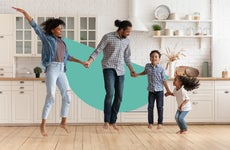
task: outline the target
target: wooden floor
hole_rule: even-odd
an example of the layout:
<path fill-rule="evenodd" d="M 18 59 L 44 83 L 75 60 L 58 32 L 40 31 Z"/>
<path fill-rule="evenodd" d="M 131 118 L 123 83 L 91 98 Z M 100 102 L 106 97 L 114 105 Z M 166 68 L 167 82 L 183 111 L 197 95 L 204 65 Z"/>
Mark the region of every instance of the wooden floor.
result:
<path fill-rule="evenodd" d="M 57 126 L 47 126 L 49 137 L 42 137 L 39 131 L 39 127 L 0 127 L 0 150 L 191 150 L 230 150 L 230 125 L 189 125 L 189 132 L 185 135 L 174 134 L 178 129 L 176 125 L 165 125 L 162 130 L 158 130 L 154 127 L 151 131 L 145 126 L 136 126 L 132 125 L 128 126 L 120 126 L 120 131 L 118 132 L 112 129 L 105 130 L 100 126 L 82 126 L 69 126 L 71 133 L 69 134 L 65 133 L 64 130 Z"/>

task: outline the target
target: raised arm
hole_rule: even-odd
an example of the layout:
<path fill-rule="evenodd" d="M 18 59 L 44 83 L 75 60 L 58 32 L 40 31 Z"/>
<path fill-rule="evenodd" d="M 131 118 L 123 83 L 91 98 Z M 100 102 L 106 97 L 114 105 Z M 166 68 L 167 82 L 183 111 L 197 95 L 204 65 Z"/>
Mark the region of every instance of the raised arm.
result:
<path fill-rule="evenodd" d="M 45 34 L 41 28 L 37 24 L 29 14 L 24 10 L 20 8 L 14 7 L 12 7 L 12 8 L 21 13 L 22 13 L 27 20 L 35 31 L 36 33 L 42 41 L 43 42 L 44 42 L 48 39 L 47 38 Z"/>
<path fill-rule="evenodd" d="M 14 9 L 19 12 L 23 14 L 28 21 L 29 22 L 33 21 L 32 20 L 32 17 L 24 10 L 20 8 L 15 7 L 11 7 Z"/>

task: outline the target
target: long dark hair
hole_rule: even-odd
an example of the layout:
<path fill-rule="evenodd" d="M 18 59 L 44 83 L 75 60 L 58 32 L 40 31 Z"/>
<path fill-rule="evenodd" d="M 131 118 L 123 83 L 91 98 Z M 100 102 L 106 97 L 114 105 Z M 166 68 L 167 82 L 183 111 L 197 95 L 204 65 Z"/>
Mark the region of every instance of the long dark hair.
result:
<path fill-rule="evenodd" d="M 189 91 L 199 88 L 200 84 L 198 79 L 195 77 L 180 76 L 177 76 L 178 79 L 182 84 L 183 85 L 185 90 Z"/>
<path fill-rule="evenodd" d="M 114 24 L 115 24 L 116 27 L 118 27 L 118 30 L 122 29 L 126 30 L 128 27 L 132 27 L 132 23 L 130 21 L 126 20 L 121 21 L 119 20 L 115 20 Z"/>
<path fill-rule="evenodd" d="M 52 34 L 51 30 L 54 29 L 60 25 L 61 25 L 65 26 L 65 22 L 58 18 L 50 18 L 48 19 L 44 22 L 41 24 L 41 26 L 43 29 L 45 33 L 45 34 L 52 35 Z"/>

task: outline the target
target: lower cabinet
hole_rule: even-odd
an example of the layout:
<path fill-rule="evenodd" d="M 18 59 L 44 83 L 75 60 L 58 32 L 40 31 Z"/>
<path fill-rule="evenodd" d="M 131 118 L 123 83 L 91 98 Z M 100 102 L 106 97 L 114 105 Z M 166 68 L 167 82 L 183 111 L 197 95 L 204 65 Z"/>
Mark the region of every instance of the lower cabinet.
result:
<path fill-rule="evenodd" d="M 33 123 L 33 116 L 34 118 L 33 109 L 34 103 L 33 97 L 34 93 L 33 88 L 33 81 L 12 81 L 12 123 Z"/>
<path fill-rule="evenodd" d="M 215 88 L 215 120 L 217 122 L 230 122 L 230 81 L 219 81 L 221 82 L 217 82 Z"/>
<path fill-rule="evenodd" d="M 200 81 L 200 87 L 190 92 L 189 93 L 190 101 L 192 105 L 192 109 L 188 114 L 186 117 L 186 121 L 191 122 L 214 122 L 214 97 L 215 99 L 214 92 L 214 81 Z"/>
<path fill-rule="evenodd" d="M 42 110 L 45 102 L 46 92 L 46 86 L 44 81 L 0 81 L 0 123 L 6 124 L 17 123 L 21 124 L 26 123 L 40 123 L 41 121 Z M 186 117 L 186 122 L 203 123 L 230 123 L 230 99 L 229 101 L 230 93 L 230 81 L 212 81 L 214 80 L 206 81 L 202 80 L 200 83 L 200 88 L 188 93 L 192 104 L 192 109 Z M 77 96 L 73 91 L 70 92 L 72 100 L 70 106 L 68 118 L 68 123 L 104 123 L 104 115 L 103 110 L 99 110 L 87 104 Z M 118 113 L 117 123 L 148 123 L 147 106 L 143 106 L 142 108 L 133 111 Z M 177 109 L 176 97 L 170 96 L 164 99 L 164 123 L 175 122 L 174 116 Z M 60 123 L 60 115 L 62 99 L 61 94 L 57 88 L 55 102 L 48 116 L 47 123 Z M 154 111 L 155 123 L 157 120 L 157 110 L 155 106 Z M 171 81 L 169 84 L 170 88 L 173 89 Z"/>
<path fill-rule="evenodd" d="M 12 119 L 11 114 L 12 116 L 12 110 L 11 105 L 12 107 L 11 85 L 11 81 L 0 81 L 0 86 L 1 84 L 0 89 L 0 123 L 11 123 Z"/>

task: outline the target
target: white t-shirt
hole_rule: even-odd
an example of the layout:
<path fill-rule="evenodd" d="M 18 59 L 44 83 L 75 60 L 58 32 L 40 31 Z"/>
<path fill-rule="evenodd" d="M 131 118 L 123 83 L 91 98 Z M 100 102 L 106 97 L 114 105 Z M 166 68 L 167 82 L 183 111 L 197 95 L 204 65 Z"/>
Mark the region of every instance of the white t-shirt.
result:
<path fill-rule="evenodd" d="M 184 102 L 182 101 L 189 100 L 188 94 L 187 95 L 187 91 L 184 89 L 183 85 L 179 90 L 176 90 L 176 87 L 173 92 L 173 93 L 176 98 L 178 106 L 178 107 Z M 191 105 L 190 101 L 189 101 L 182 107 L 182 111 L 187 111 L 191 110 Z"/>

